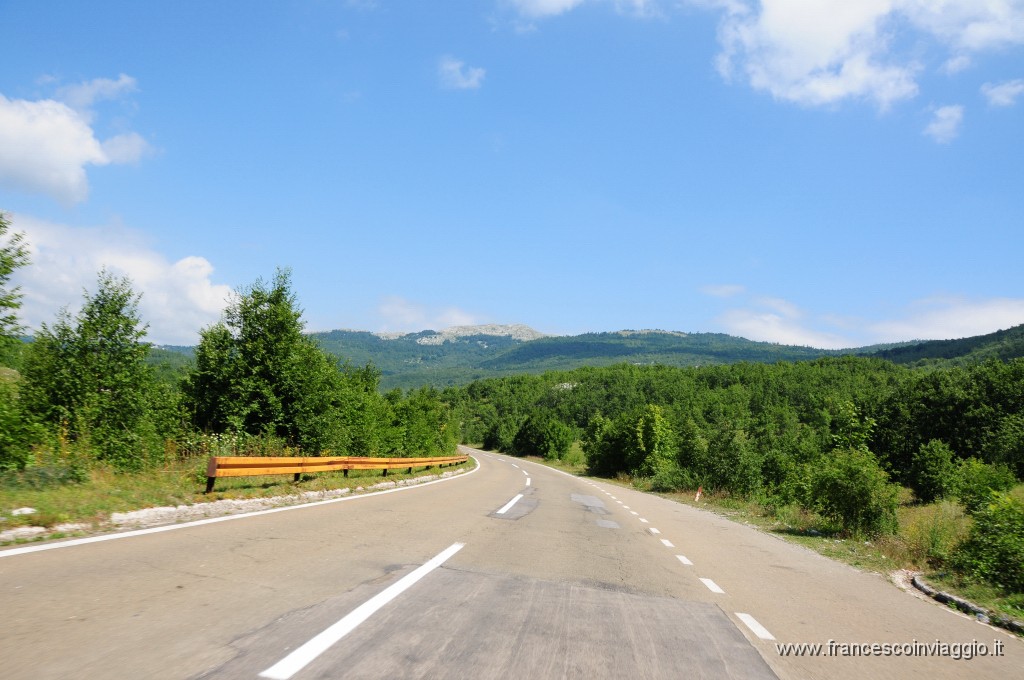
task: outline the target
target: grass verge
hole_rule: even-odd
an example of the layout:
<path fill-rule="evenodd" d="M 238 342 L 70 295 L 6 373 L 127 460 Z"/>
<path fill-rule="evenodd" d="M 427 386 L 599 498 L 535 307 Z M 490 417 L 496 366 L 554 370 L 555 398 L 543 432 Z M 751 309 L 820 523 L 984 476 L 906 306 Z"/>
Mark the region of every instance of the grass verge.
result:
<path fill-rule="evenodd" d="M 394 481 L 436 474 L 440 472 L 475 467 L 473 459 L 466 463 L 441 469 L 416 469 L 410 474 L 403 470 L 391 470 L 385 478 L 379 470 L 352 470 L 346 478 L 341 471 L 306 476 L 293 483 L 291 475 L 219 478 L 213 492 L 204 495 L 206 462 L 182 461 L 139 473 L 116 473 L 108 468 L 95 467 L 89 471 L 88 479 L 80 483 L 33 488 L 10 483 L 0 488 L 0 531 L 23 526 L 53 527 L 65 523 L 81 523 L 99 527 L 108 521 L 112 513 L 155 507 L 186 505 L 226 499 L 249 499 L 288 496 L 311 491 L 323 491 L 348 488 L 353 490 L 385 481 Z M 34 508 L 34 514 L 13 515 L 12 510 L 24 507 Z"/>

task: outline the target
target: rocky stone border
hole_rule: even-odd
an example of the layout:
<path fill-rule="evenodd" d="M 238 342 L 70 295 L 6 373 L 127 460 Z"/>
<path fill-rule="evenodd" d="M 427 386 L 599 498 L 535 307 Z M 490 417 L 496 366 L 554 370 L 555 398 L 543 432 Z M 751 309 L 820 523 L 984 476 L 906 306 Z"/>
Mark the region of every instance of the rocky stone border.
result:
<path fill-rule="evenodd" d="M 916 588 L 930 597 L 941 603 L 953 606 L 967 614 L 975 616 L 979 621 L 1004 628 L 1024 636 L 1024 622 L 1017 620 L 981 607 L 954 595 L 933 588 L 922 579 L 918 573 L 912 577 L 912 583 Z"/>

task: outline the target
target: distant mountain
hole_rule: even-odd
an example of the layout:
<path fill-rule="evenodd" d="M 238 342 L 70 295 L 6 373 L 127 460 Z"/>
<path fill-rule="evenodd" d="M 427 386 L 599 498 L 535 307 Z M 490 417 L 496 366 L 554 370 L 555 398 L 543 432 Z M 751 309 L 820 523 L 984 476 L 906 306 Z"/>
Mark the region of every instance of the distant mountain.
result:
<path fill-rule="evenodd" d="M 722 334 L 702 333 L 694 334 L 653 330 L 585 334 L 577 336 L 546 336 L 526 326 L 468 326 L 438 331 L 431 330 L 403 335 L 387 335 L 342 330 L 310 334 L 323 349 L 355 365 L 374 364 L 382 373 L 382 388 L 406 387 L 427 384 L 441 387 L 487 377 L 570 369 L 586 365 L 609 365 L 622 362 L 687 366 L 729 363 L 740 361 L 765 362 L 807 360 L 840 353 L 834 351 L 757 342 Z"/>
<path fill-rule="evenodd" d="M 572 336 L 548 336 L 522 325 L 465 326 L 405 334 L 385 334 L 348 330 L 338 330 L 309 334 L 323 349 L 355 367 L 371 363 L 381 371 L 381 388 L 460 385 L 482 378 L 621 363 L 693 366 L 747 362 L 807 361 L 826 356 L 855 355 L 880 358 L 910 366 L 965 364 L 993 358 L 1005 360 L 1024 356 L 1024 325 L 972 338 L 888 344 L 842 350 L 827 350 L 754 341 L 719 333 L 689 333 L 655 330 L 628 330 Z M 194 347 L 155 347 L 149 360 L 166 376 L 178 371 L 192 358 Z"/>

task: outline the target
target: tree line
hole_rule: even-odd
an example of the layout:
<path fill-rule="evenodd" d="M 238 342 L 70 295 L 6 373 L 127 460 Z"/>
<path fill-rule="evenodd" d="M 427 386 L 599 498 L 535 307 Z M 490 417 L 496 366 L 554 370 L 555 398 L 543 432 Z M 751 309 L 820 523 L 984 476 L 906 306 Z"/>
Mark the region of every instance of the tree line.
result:
<path fill-rule="evenodd" d="M 795 363 L 759 364 L 745 363 L 697 368 L 625 365 L 486 380 L 444 391 L 461 421 L 463 440 L 518 455 L 565 456 L 574 441 L 580 440 L 589 471 L 610 477 L 622 472 L 645 480 L 655 490 L 698 489 L 759 497 L 769 504 L 801 503 L 816 508 L 827 503 L 829 485 L 856 468 L 883 506 L 861 518 L 835 512 L 836 520 L 850 529 L 881 530 L 892 518 L 893 482 L 909 487 L 922 502 L 958 492 L 968 496 L 976 485 L 1004 490 L 1024 475 L 1024 360 L 992 361 L 973 366 L 931 370 L 909 369 L 876 358 L 840 357 Z M 872 505 L 866 500 L 851 499 L 851 505 Z"/>
<path fill-rule="evenodd" d="M 227 455 L 279 454 L 415 457 L 451 454 L 459 437 L 448 406 L 434 389 L 379 392 L 380 373 L 370 365 L 356 368 L 340 363 L 306 336 L 288 270 L 278 270 L 271 281 L 260 280 L 234 293 L 220 322 L 203 329 L 194 359 L 181 375 L 160 375 L 146 361 L 151 348 L 130 280 L 101 270 L 94 291 L 85 293 L 81 310 L 74 315 L 61 308 L 52 323 L 42 325 L 30 343 L 22 342 L 16 316 L 21 292 L 9 285 L 11 272 L 28 264 L 28 251 L 20 234 L 7 235 L 9 223 L 0 212 L 0 366 L 7 367 L 0 376 L 0 471 L 48 470 L 49 475 L 65 482 L 83 478 L 91 464 L 103 464 L 119 471 L 142 470 L 176 458 L 212 453 Z"/>

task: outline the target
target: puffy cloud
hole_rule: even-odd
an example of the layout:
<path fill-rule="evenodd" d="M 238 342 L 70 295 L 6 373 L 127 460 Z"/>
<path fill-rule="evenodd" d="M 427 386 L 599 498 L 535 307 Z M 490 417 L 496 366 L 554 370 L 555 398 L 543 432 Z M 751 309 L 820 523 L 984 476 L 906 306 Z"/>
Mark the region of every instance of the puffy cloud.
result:
<path fill-rule="evenodd" d="M 849 339 L 833 332 L 814 328 L 806 318 L 802 310 L 792 303 L 778 298 L 760 298 L 753 302 L 758 308 L 738 308 L 727 311 L 716 320 L 724 326 L 729 333 L 752 340 L 829 349 L 837 349 L 853 346 Z"/>
<path fill-rule="evenodd" d="M 83 228 L 51 223 L 20 214 L 11 216 L 12 230 L 24 232 L 30 251 L 31 264 L 14 272 L 15 283 L 21 286 L 24 297 L 20 316 L 30 328 L 37 329 L 42 322 L 52 323 L 59 308 L 67 306 L 73 313 L 82 303 L 82 290 L 95 291 L 97 273 L 104 268 L 114 274 L 131 278 L 135 292 L 142 293 L 140 311 L 143 321 L 149 324 L 149 340 L 160 344 L 193 344 L 198 341 L 198 330 L 216 321 L 225 307 L 232 288 L 212 281 L 213 265 L 203 257 L 189 256 L 173 262 L 151 248 L 136 231 L 117 225 Z"/>
<path fill-rule="evenodd" d="M 934 35 L 947 44 L 961 51 L 974 52 L 1000 48 L 1016 44 L 1024 44 L 1024 4 L 1019 0 L 894 0 L 894 6 L 918 28 Z"/>
<path fill-rule="evenodd" d="M 981 86 L 981 90 L 991 106 L 1001 106 L 1005 107 L 1014 105 L 1018 96 L 1024 93 L 1024 80 L 1017 79 L 997 84 L 986 83 Z"/>
<path fill-rule="evenodd" d="M 917 65 L 893 63 L 887 56 L 888 26 L 894 0 L 821 0 L 812 3 L 795 0 L 763 0 L 758 13 L 750 4 L 731 2 L 724 5 L 727 11 L 719 31 L 723 50 L 718 59 L 720 73 L 729 78 L 739 69 L 754 88 L 767 91 L 777 98 L 810 105 L 830 104 L 848 98 L 872 99 L 883 109 L 898 100 L 914 96 L 918 92 L 914 77 Z"/>
<path fill-rule="evenodd" d="M 932 121 L 924 129 L 923 134 L 932 137 L 937 143 L 944 144 L 951 142 L 958 135 L 963 119 L 964 107 L 958 105 L 942 106 L 935 111 Z"/>
<path fill-rule="evenodd" d="M 913 59 L 894 54 L 891 48 L 897 36 L 913 31 L 931 36 L 952 53 L 941 69 L 952 75 L 969 67 L 972 53 L 1024 43 L 1024 3 L 1019 0 L 828 0 L 689 0 L 690 4 L 724 10 L 719 32 L 722 51 L 718 58 L 719 71 L 728 78 L 740 72 L 753 87 L 771 93 L 774 97 L 807 105 L 826 105 L 852 98 L 873 100 L 882 109 L 918 93 L 916 77 L 922 68 Z"/>
<path fill-rule="evenodd" d="M 377 310 L 377 315 L 380 321 L 379 330 L 383 332 L 415 332 L 425 330 L 441 330 L 455 326 L 475 325 L 481 323 L 479 318 L 455 307 L 433 308 L 414 302 L 399 296 L 388 296 L 381 300 Z"/>
<path fill-rule="evenodd" d="M 911 305 L 905 318 L 874 323 L 869 325 L 869 331 L 877 338 L 876 342 L 902 341 L 916 339 L 952 339 L 987 334 L 1024 323 L 1024 299 L 1005 298 L 973 299 L 962 297 L 938 297 L 917 302 Z"/>
<path fill-rule="evenodd" d="M 88 194 L 87 167 L 136 162 L 151 148 L 141 136 L 133 132 L 123 133 L 102 141 L 97 138 L 92 126 L 93 112 L 88 108 L 98 100 L 112 98 L 135 89 L 135 80 L 123 75 L 116 81 L 101 79 L 58 90 L 67 101 L 47 99 L 33 101 L 17 99 L 11 100 L 0 94 L 0 187 L 5 185 L 19 190 L 47 194 L 66 204 L 84 201 Z"/>
<path fill-rule="evenodd" d="M 450 56 L 440 58 L 438 69 L 438 75 L 442 87 L 449 89 L 478 89 L 482 84 L 486 73 L 484 68 L 476 67 L 466 67 L 463 61 L 454 58 Z"/>
<path fill-rule="evenodd" d="M 1024 299 L 1012 298 L 971 299 L 964 297 L 939 297 L 911 302 L 898 318 L 878 320 L 857 319 L 836 314 L 809 315 L 792 302 L 775 298 L 760 297 L 749 301 L 746 305 L 727 310 L 715 320 L 729 333 L 754 340 L 831 349 L 860 347 L 874 344 L 917 340 L 950 339 L 987 334 L 1024 323 Z"/>

